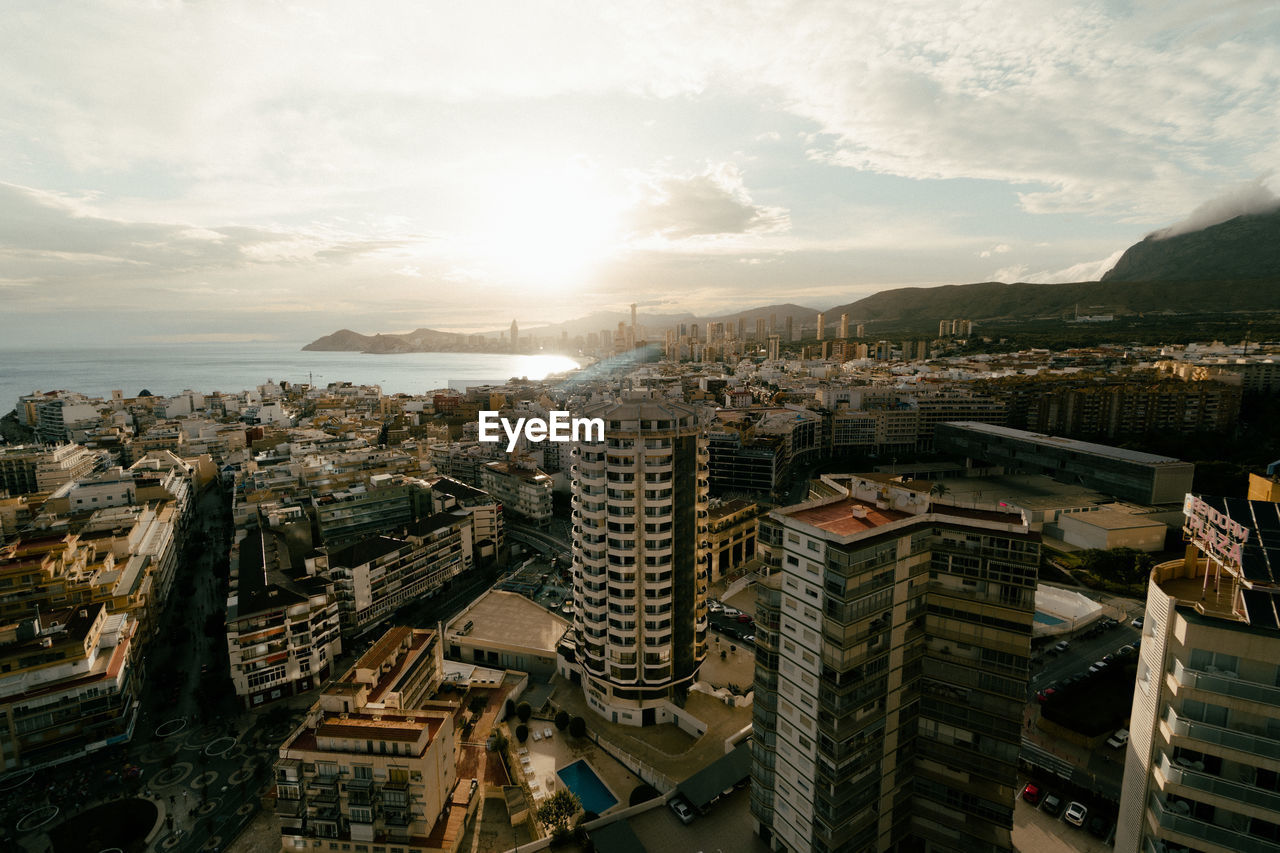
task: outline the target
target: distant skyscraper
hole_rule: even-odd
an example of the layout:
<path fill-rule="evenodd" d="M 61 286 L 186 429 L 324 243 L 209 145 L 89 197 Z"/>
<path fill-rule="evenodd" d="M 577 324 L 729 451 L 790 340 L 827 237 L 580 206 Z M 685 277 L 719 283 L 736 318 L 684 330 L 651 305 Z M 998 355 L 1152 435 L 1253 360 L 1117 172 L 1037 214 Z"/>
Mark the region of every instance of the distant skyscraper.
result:
<path fill-rule="evenodd" d="M 777 326 L 777 317 L 776 313 L 772 313 L 769 318 L 769 323 L 768 330 L 770 334 L 776 333 L 778 331 Z"/>
<path fill-rule="evenodd" d="M 818 313 L 816 324 L 817 328 L 816 333 L 816 337 L 818 341 L 822 341 L 824 337 L 825 325 L 825 318 L 823 313 Z"/>
<path fill-rule="evenodd" d="M 839 333 L 838 337 L 841 339 L 845 339 L 849 337 L 849 315 L 846 313 L 840 314 Z"/>
<path fill-rule="evenodd" d="M 856 327 L 856 337 L 861 338 L 865 337 L 865 325 L 860 323 Z"/>
<path fill-rule="evenodd" d="M 764 343 L 766 336 L 766 320 L 762 317 L 757 319 L 756 324 L 756 339 L 757 343 Z"/>
<path fill-rule="evenodd" d="M 519 352 L 519 331 L 517 322 L 514 318 L 510 327 L 510 340 L 512 352 Z"/>
<path fill-rule="evenodd" d="M 768 360 L 775 361 L 779 359 L 780 349 L 780 340 L 778 335 L 770 335 L 768 339 Z"/>
<path fill-rule="evenodd" d="M 573 446 L 573 497 L 574 623 L 561 648 L 561 672 L 580 683 L 590 707 L 613 722 L 639 726 L 673 721 L 674 697 L 693 682 L 706 653 L 708 562 L 706 535 L 708 449 L 695 407 L 636 394 L 622 401 L 587 405 L 579 414 L 605 420 L 605 437 L 599 442 L 582 441 Z"/>
<path fill-rule="evenodd" d="M 746 335 L 745 326 L 745 318 L 739 317 L 737 324 L 737 340 L 745 340 Z"/>
<path fill-rule="evenodd" d="M 788 314 L 785 318 L 785 336 L 788 343 L 794 343 L 797 339 L 794 330 L 794 319 L 792 315 Z"/>

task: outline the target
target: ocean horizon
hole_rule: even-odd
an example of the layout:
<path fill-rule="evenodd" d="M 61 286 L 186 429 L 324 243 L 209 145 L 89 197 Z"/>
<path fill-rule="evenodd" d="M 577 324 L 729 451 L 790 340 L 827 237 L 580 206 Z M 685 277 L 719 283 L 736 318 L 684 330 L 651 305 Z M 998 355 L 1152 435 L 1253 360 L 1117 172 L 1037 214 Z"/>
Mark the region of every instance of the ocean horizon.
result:
<path fill-rule="evenodd" d="M 0 349 L 0 415 L 11 411 L 21 395 L 64 389 L 106 399 L 117 388 L 130 398 L 145 389 L 155 395 L 171 395 L 188 389 L 204 393 L 241 391 L 270 381 L 324 385 L 333 382 L 380 385 L 384 393 L 418 393 L 453 386 L 500 383 L 519 376 L 536 379 L 576 369 L 580 364 L 568 356 L 485 353 L 408 353 L 386 354 L 304 351 L 305 341 L 244 343 L 173 343 L 118 347 L 63 347 L 44 349 Z"/>

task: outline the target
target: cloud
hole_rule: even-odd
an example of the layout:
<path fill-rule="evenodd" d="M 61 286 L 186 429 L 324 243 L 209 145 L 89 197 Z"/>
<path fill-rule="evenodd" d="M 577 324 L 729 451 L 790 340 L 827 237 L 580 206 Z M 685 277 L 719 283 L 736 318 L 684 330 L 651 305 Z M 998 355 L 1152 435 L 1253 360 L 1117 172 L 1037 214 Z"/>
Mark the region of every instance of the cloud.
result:
<path fill-rule="evenodd" d="M 1265 178 L 1260 177 L 1238 185 L 1223 194 L 1200 205 L 1186 218 L 1166 228 L 1155 231 L 1149 236 L 1155 239 L 1164 239 L 1204 229 L 1243 215 L 1267 213 L 1280 209 L 1280 198 L 1266 185 Z"/>
<path fill-rule="evenodd" d="M 998 244 L 989 249 L 984 250 L 979 253 L 979 257 L 984 258 L 988 258 L 995 254 L 1004 254 L 1012 251 L 1012 247 L 1010 245 L 1001 243 L 1003 244 Z"/>
<path fill-rule="evenodd" d="M 1040 283 L 1068 283 L 1092 281 L 1099 281 L 1104 273 L 1113 268 L 1125 250 L 1120 249 L 1103 259 L 1078 263 L 1062 269 L 1051 271 L 1029 272 L 1030 266 L 1026 264 L 1015 265 L 997 270 L 992 276 L 992 281 Z"/>
<path fill-rule="evenodd" d="M 641 187 L 642 199 L 627 213 L 625 227 L 635 238 L 658 237 L 673 240 L 724 235 L 759 234 L 786 231 L 790 226 L 788 213 L 782 208 L 755 204 L 746 189 L 741 172 L 731 163 L 709 165 L 701 174 L 661 175 L 648 178 Z"/>

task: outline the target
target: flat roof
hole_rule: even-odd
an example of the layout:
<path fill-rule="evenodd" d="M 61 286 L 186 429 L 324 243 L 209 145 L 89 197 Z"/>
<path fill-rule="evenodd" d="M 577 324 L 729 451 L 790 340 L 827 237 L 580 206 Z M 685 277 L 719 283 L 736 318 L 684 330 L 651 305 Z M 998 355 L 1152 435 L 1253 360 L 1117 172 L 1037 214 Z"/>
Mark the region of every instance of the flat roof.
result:
<path fill-rule="evenodd" d="M 1166 524 L 1147 517 L 1139 516 L 1112 509 L 1103 509 L 1084 513 L 1068 514 L 1061 517 L 1060 521 L 1064 519 L 1072 520 L 1107 530 L 1121 530 L 1139 528 L 1167 528 Z"/>
<path fill-rule="evenodd" d="M 524 647 L 554 655 L 558 642 L 571 625 L 568 621 L 554 614 L 519 593 L 502 590 L 490 590 L 482 595 L 450 622 L 447 629 L 449 634 L 457 634 L 468 621 L 473 624 L 464 636 L 470 639 Z"/>
<path fill-rule="evenodd" d="M 788 513 L 789 517 L 838 536 L 848 536 L 911 517 L 910 513 L 889 509 L 878 509 L 875 504 L 852 498 L 844 498 L 837 501 Z M 855 511 L 860 511 L 859 515 L 854 515 Z"/>
<path fill-rule="evenodd" d="M 1045 446 L 1052 446 L 1112 459 L 1140 464 L 1155 465 L 1189 465 L 1193 464 L 1175 458 L 1105 445 L 978 422 L 948 421 L 943 425 L 958 427 L 968 430 L 1014 440 L 1025 441 Z"/>

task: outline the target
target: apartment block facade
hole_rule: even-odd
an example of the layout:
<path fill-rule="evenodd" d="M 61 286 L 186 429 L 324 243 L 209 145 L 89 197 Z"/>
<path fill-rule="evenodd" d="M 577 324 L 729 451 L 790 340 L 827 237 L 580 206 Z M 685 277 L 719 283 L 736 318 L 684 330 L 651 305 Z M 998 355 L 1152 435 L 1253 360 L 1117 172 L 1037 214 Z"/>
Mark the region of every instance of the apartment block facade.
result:
<path fill-rule="evenodd" d="M 843 493 L 772 512 L 761 533 L 765 549 L 781 568 L 760 585 L 756 630 L 752 811 L 758 834 L 779 851 L 936 851 L 1010 853 L 1012 820 L 1040 545 L 1021 516 L 949 506 L 911 489 L 858 478 L 831 481 Z"/>
<path fill-rule="evenodd" d="M 1199 498 L 1189 494 L 1184 505 L 1186 555 L 1155 567 L 1149 583 L 1115 846 L 1117 853 L 1171 853 L 1180 849 L 1202 853 L 1280 853 L 1280 618 L 1280 504 L 1231 498 Z"/>
<path fill-rule="evenodd" d="M 707 652 L 707 451 L 698 410 L 692 406 L 636 395 L 623 400 L 586 406 L 581 415 L 605 420 L 604 439 L 573 445 L 573 574 L 575 611 L 573 625 L 560 649 L 561 672 L 581 685 L 589 705 L 604 717 L 625 725 L 648 725 L 672 720 L 672 698 L 692 683 Z"/>

